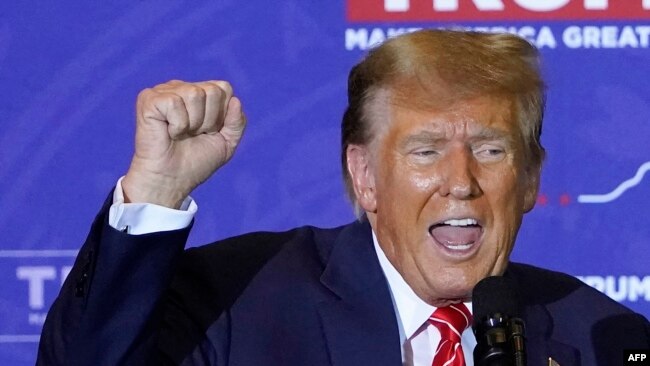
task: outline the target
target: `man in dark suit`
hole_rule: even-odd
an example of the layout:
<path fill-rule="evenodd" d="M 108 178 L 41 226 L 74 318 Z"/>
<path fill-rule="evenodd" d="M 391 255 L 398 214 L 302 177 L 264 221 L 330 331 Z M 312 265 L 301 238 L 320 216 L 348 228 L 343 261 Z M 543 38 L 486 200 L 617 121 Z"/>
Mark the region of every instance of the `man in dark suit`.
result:
<path fill-rule="evenodd" d="M 229 83 L 218 81 L 191 83 L 172 81 L 144 91 L 138 96 L 136 150 L 130 168 L 100 212 L 59 297 L 48 315 L 39 350 L 39 365 L 131 364 L 236 365 L 390 365 L 473 364 L 471 353 L 477 342 L 469 328 L 472 289 L 484 277 L 503 275 L 514 280 L 527 329 L 528 365 L 622 365 L 624 348 L 649 348 L 649 322 L 570 276 L 508 262 L 523 215 L 534 207 L 544 152 L 540 142 L 544 84 L 539 75 L 535 48 L 515 36 L 438 30 L 417 32 L 392 39 L 375 49 L 350 72 L 347 109 L 342 122 L 342 161 L 346 183 L 360 221 L 334 229 L 303 227 L 283 233 L 254 233 L 182 252 L 196 206 L 189 197 L 190 192 L 230 159 L 243 133 L 246 119 Z M 444 317 L 450 312 L 467 321 L 459 326 Z"/>

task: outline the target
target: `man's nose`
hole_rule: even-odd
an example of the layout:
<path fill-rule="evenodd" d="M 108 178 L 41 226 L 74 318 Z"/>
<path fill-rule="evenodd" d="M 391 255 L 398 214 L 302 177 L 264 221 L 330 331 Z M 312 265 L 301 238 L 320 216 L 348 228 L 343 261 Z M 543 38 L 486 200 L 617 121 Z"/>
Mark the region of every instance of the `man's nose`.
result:
<path fill-rule="evenodd" d="M 439 192 L 443 196 L 451 196 L 457 199 L 470 199 L 478 196 L 482 193 L 478 182 L 476 178 L 475 171 L 477 165 L 472 152 L 467 149 L 460 147 L 449 152 L 448 158 L 441 162 L 441 166 L 443 179 L 442 185 Z"/>

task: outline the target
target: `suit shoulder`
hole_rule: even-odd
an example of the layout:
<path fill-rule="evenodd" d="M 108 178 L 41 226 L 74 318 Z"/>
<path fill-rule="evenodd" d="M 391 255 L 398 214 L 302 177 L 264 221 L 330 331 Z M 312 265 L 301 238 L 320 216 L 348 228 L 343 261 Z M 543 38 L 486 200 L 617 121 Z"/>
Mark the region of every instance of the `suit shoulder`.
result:
<path fill-rule="evenodd" d="M 282 232 L 255 232 L 233 237 L 202 246 L 187 249 L 176 264 L 173 278 L 167 292 L 164 303 L 165 323 L 170 328 L 165 330 L 161 348 L 174 350 L 178 355 L 175 359 L 181 360 L 204 339 L 204 334 L 223 314 L 228 312 L 257 279 L 264 278 L 264 284 L 276 289 L 277 280 L 273 281 L 269 275 L 259 276 L 265 272 L 281 272 L 278 268 L 298 267 L 295 263 L 311 262 L 310 270 L 320 266 L 319 249 L 336 237 L 341 228 L 323 229 L 309 226 L 305 226 Z"/>
<path fill-rule="evenodd" d="M 542 296 L 546 294 L 547 290 L 552 292 L 565 291 L 569 291 L 579 287 L 587 286 L 577 278 L 566 273 L 547 269 L 527 264 L 517 263 L 509 263 L 506 273 L 506 276 L 513 278 L 517 283 L 521 291 L 526 292 L 530 291 L 538 293 Z"/>
<path fill-rule="evenodd" d="M 309 226 L 304 226 L 281 232 L 254 232 L 229 238 L 206 245 L 186 250 L 179 263 L 173 287 L 183 292 L 191 291 L 195 294 L 204 294 L 205 296 L 219 294 L 218 298 L 225 302 L 219 307 L 228 307 L 258 274 L 264 269 L 270 267 L 282 267 L 281 271 L 285 271 L 294 262 L 303 264 L 309 262 L 312 268 L 321 266 L 323 259 L 342 227 L 326 229 Z"/>
<path fill-rule="evenodd" d="M 548 305 L 558 303 L 569 300 L 572 302 L 583 302 L 590 305 L 590 307 L 598 307 L 605 311 L 615 313 L 631 313 L 632 311 L 597 290 L 586 284 L 579 279 L 566 273 L 545 269 L 526 264 L 512 263 L 508 268 L 508 272 L 516 281 L 520 291 L 524 297 L 534 302 Z"/>
<path fill-rule="evenodd" d="M 625 348 L 647 348 L 650 344 L 650 323 L 643 315 L 638 314 L 576 278 L 567 274 L 522 264 L 512 263 L 505 274 L 514 279 L 517 285 L 523 307 L 530 309 L 545 309 L 551 320 L 553 336 L 556 340 L 572 345 L 581 350 L 584 361 L 588 364 L 594 364 L 595 360 L 610 360 L 609 364 L 618 364 L 619 351 Z M 544 318 L 536 318 L 538 323 L 542 323 Z"/>
<path fill-rule="evenodd" d="M 548 309 L 556 319 L 563 319 L 560 323 L 573 324 L 571 320 L 578 316 L 585 322 L 598 324 L 602 327 L 624 327 L 628 329 L 636 329 L 645 334 L 644 338 L 650 342 L 650 324 L 644 316 L 633 311 L 573 276 L 563 273 L 529 265 L 513 263 L 508 268 L 508 275 L 513 277 L 517 283 L 523 305 L 542 305 Z"/>
<path fill-rule="evenodd" d="M 336 237 L 343 227 L 327 228 L 320 228 L 312 226 L 303 226 L 280 232 L 262 231 L 248 233 L 228 238 L 205 245 L 187 249 L 184 255 L 191 261 L 197 260 L 201 262 L 209 261 L 213 265 L 217 262 L 223 262 L 223 265 L 229 266 L 233 261 L 264 262 L 283 250 L 289 250 L 295 246 L 305 249 L 315 247 L 322 243 L 326 246 Z"/>

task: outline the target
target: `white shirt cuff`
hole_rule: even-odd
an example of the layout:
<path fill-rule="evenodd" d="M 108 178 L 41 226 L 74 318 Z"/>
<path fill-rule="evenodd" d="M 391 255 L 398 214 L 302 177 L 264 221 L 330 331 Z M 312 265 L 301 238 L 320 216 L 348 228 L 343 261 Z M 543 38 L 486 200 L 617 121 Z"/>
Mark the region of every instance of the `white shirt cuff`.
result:
<path fill-rule="evenodd" d="M 163 231 L 168 231 L 186 228 L 191 222 L 198 209 L 197 205 L 192 198 L 188 196 L 182 203 L 181 207 L 178 210 L 154 204 L 146 203 L 125 203 L 123 191 L 121 184 L 123 177 L 118 180 L 113 196 L 113 203 L 109 210 L 109 225 L 117 230 L 127 232 L 128 234 L 137 235 Z"/>

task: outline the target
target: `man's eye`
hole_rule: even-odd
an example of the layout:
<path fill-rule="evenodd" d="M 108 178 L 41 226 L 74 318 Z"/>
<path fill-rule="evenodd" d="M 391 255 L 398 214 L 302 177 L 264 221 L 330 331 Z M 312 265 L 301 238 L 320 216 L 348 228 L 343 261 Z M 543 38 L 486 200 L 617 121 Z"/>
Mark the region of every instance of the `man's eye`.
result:
<path fill-rule="evenodd" d="M 433 150 L 419 150 L 414 152 L 414 154 L 417 156 L 424 157 L 431 156 L 437 154 L 437 151 Z"/>
<path fill-rule="evenodd" d="M 475 150 L 475 155 L 482 158 L 486 158 L 493 159 L 502 157 L 505 153 L 505 150 L 501 148 L 491 147 L 486 147 Z"/>

